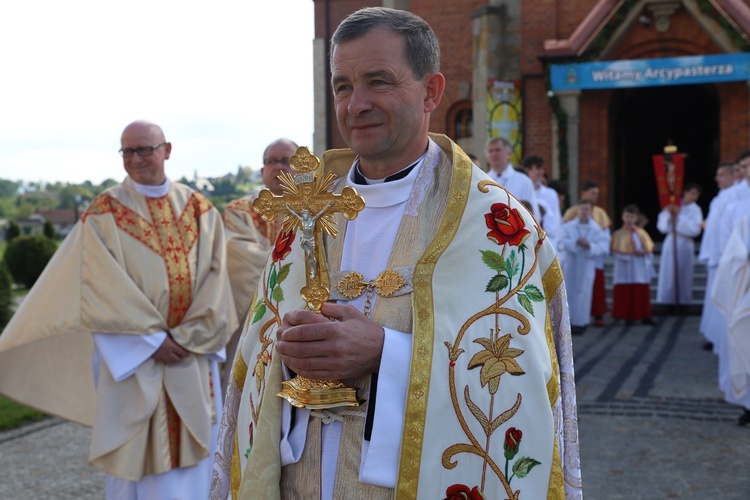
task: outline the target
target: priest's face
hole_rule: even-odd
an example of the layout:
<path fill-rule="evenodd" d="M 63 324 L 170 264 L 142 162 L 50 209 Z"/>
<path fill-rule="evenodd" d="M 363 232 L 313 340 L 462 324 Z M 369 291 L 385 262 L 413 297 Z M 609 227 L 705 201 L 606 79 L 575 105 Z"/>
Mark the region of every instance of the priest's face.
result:
<path fill-rule="evenodd" d="M 123 159 L 124 167 L 130 178 L 137 183 L 145 185 L 162 185 L 166 179 L 164 168 L 164 161 L 169 158 L 171 151 L 171 144 L 166 142 L 161 128 L 154 124 L 147 122 L 134 122 L 126 127 L 121 138 L 121 152 L 123 152 Z"/>
<path fill-rule="evenodd" d="M 732 167 L 727 166 L 718 168 L 716 173 L 715 180 L 720 190 L 730 187 L 734 183 L 733 171 Z"/>
<path fill-rule="evenodd" d="M 334 48 L 331 65 L 334 102 L 339 129 L 344 140 L 360 158 L 360 169 L 367 178 L 379 179 L 396 172 L 419 158 L 426 151 L 428 140 L 429 113 L 438 105 L 444 88 L 444 77 L 439 73 L 430 73 L 420 80 L 416 79 L 406 56 L 404 37 L 387 28 L 376 26 L 360 37 L 337 44 Z"/>
<path fill-rule="evenodd" d="M 296 147 L 288 141 L 284 140 L 279 140 L 268 146 L 264 153 L 263 162 L 264 166 L 261 169 L 262 180 L 267 188 L 276 195 L 280 195 L 283 193 L 278 176 L 281 172 L 293 173 L 289 161 L 292 156 L 296 153 Z"/>
<path fill-rule="evenodd" d="M 502 173 L 509 164 L 511 151 L 501 139 L 489 142 L 486 146 L 486 158 L 491 169 Z"/>

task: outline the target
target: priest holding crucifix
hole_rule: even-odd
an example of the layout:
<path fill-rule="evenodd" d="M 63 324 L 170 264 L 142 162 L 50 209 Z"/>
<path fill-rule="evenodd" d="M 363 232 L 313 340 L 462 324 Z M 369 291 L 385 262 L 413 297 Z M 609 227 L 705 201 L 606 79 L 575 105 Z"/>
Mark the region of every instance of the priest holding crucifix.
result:
<path fill-rule="evenodd" d="M 232 369 L 214 464 L 211 498 L 369 498 L 437 498 L 484 495 L 488 498 L 561 498 L 581 496 L 573 365 L 567 301 L 560 267 L 545 234 L 521 203 L 472 163 L 468 156 L 447 137 L 427 133 L 431 114 L 440 102 L 446 82 L 439 70 L 439 44 L 432 29 L 422 19 L 406 11 L 367 7 L 345 18 L 332 37 L 331 67 L 334 104 L 341 135 L 352 149 L 325 152 L 311 179 L 289 181 L 283 199 L 262 194 L 254 207 L 262 213 L 284 214 L 285 223 L 262 275 Z M 309 404 L 299 409 L 276 395 L 294 374 L 310 379 L 343 381 L 355 388 L 361 405 L 321 409 Z M 363 209 L 349 196 L 350 208 L 339 209 L 351 189 L 365 200 Z M 307 223 L 316 245 L 300 246 Z M 316 299 L 327 296 L 316 313 Z M 313 249 L 316 263 L 308 258 Z"/>
<path fill-rule="evenodd" d="M 677 147 L 670 143 L 664 149 L 664 154 L 652 156 L 660 204 L 662 208 L 657 221 L 658 230 L 667 235 L 662 250 L 659 268 L 659 275 L 656 302 L 666 304 L 673 304 L 678 313 L 680 304 L 689 306 L 692 290 L 693 238 L 701 232 L 702 213 L 695 202 L 700 194 L 700 186 L 691 186 L 683 207 L 682 202 L 684 175 L 684 164 L 685 154 L 677 152 Z"/>

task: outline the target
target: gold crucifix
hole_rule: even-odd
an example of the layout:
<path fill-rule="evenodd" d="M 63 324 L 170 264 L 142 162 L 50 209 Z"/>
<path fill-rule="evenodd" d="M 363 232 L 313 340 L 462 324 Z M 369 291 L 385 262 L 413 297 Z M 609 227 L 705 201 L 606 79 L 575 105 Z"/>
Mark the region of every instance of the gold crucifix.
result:
<path fill-rule="evenodd" d="M 305 254 L 306 285 L 299 291 L 309 310 L 319 314 L 321 307 L 328 299 L 330 295 L 327 261 L 323 246 L 323 232 L 335 237 L 337 233 L 333 214 L 340 211 L 348 221 L 354 219 L 364 207 L 364 199 L 351 187 L 345 186 L 339 195 L 333 192 L 336 176 L 330 172 L 321 177 L 316 175 L 320 161 L 305 147 L 299 147 L 289 161 L 295 175 L 284 172 L 279 175 L 283 193 L 279 197 L 267 189 L 262 190 L 253 204 L 253 208 L 265 221 L 271 221 L 279 214 L 284 214 L 282 232 L 287 234 L 301 229 L 300 245 Z M 357 406 L 361 403 L 356 396 L 356 390 L 337 380 L 313 380 L 299 375 L 290 380 L 282 382 L 282 390 L 278 395 L 298 407 L 320 409 L 344 406 Z"/>
<path fill-rule="evenodd" d="M 300 244 L 305 253 L 306 285 L 300 292 L 309 309 L 317 313 L 330 294 L 328 272 L 325 254 L 323 248 L 323 232 L 335 237 L 337 233 L 333 213 L 340 212 L 349 220 L 353 220 L 364 207 L 364 200 L 351 186 L 344 187 L 340 195 L 332 192 L 336 176 L 329 172 L 322 177 L 314 175 L 320 162 L 305 146 L 298 148 L 295 155 L 290 158 L 290 163 L 295 175 L 283 172 L 278 176 L 282 184 L 283 195 L 277 196 L 267 189 L 262 190 L 253 204 L 253 209 L 267 221 L 273 220 L 278 213 L 283 213 L 285 217 L 282 226 L 282 232 L 287 233 L 300 229 L 302 233 Z"/>

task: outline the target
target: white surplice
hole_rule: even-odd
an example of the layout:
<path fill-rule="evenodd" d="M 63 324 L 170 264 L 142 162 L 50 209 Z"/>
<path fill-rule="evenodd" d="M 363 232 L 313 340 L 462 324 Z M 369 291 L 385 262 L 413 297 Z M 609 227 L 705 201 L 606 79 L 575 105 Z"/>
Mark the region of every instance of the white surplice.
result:
<path fill-rule="evenodd" d="M 718 193 L 711 201 L 705 223 L 699 252 L 698 259 L 705 264 L 707 276 L 703 305 L 699 330 L 708 342 L 714 343 L 714 352 L 717 352 L 716 347 L 719 338 L 726 329 L 726 322 L 723 315 L 712 301 L 710 294 L 720 258 L 721 250 L 718 245 L 721 216 L 722 212 L 726 205 L 727 196 L 730 191 L 728 187 Z"/>
<path fill-rule="evenodd" d="M 544 209 L 544 214 L 541 221 L 542 226 L 545 231 L 550 242 L 557 251 L 560 236 L 562 223 L 562 216 L 560 210 L 559 198 L 556 191 L 542 184 L 535 187 L 535 193 L 538 204 Z"/>
<path fill-rule="evenodd" d="M 568 294 L 568 299 L 570 311 L 571 325 L 580 326 L 585 326 L 589 323 L 597 258 L 608 253 L 609 243 L 602 228 L 591 218 L 584 224 L 578 218 L 563 224 L 559 245 L 566 255 L 563 265 L 563 273 Z M 584 238 L 590 243 L 590 248 L 586 249 L 576 243 L 579 238 Z"/>
<path fill-rule="evenodd" d="M 487 173 L 490 177 L 511 193 L 515 197 L 522 202 L 527 202 L 531 207 L 531 212 L 537 220 L 541 220 L 541 215 L 533 183 L 527 175 L 515 169 L 512 164 L 508 164 L 504 171 L 500 174 L 491 168 Z"/>
<path fill-rule="evenodd" d="M 711 294 L 713 300 L 726 317 L 728 327 L 726 337 L 719 352 L 720 361 L 719 374 L 720 387 L 724 393 L 726 402 L 750 409 L 750 343 L 750 269 L 749 263 L 750 241 L 750 217 L 742 218 L 733 232 L 723 253 L 717 272 L 717 276 Z"/>
<path fill-rule="evenodd" d="M 658 277 L 656 302 L 663 304 L 676 304 L 689 305 L 692 301 L 693 279 L 695 247 L 694 240 L 701 232 L 701 227 L 703 220 L 703 215 L 699 206 L 695 202 L 681 206 L 676 216 L 673 230 L 673 219 L 669 211 L 665 209 L 660 212 L 657 219 L 657 229 L 662 233 L 667 235 L 662 246 Z M 677 272 L 679 293 L 675 295 L 675 271 Z"/>

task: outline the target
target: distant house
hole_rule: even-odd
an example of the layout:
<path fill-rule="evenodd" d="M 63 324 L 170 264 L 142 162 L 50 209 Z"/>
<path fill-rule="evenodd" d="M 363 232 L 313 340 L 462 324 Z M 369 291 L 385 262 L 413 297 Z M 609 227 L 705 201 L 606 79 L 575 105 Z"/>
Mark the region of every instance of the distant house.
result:
<path fill-rule="evenodd" d="M 205 178 L 195 178 L 191 183 L 193 188 L 199 191 L 203 194 L 209 194 L 215 190 L 215 186 L 213 184 L 209 179 Z"/>
<path fill-rule="evenodd" d="M 192 181 L 189 181 L 188 185 L 193 188 L 205 195 L 208 196 L 216 190 L 215 186 L 208 178 L 200 177 L 198 176 L 198 172 L 194 170 L 194 177 Z"/>
<path fill-rule="evenodd" d="M 43 228 L 46 220 L 45 217 L 38 213 L 35 213 L 23 219 L 18 219 L 16 222 L 19 227 L 21 235 L 39 235 L 43 234 Z"/>
<path fill-rule="evenodd" d="M 77 216 L 81 215 L 76 213 L 75 209 L 56 209 L 48 211 L 38 212 L 38 215 L 41 215 L 52 224 L 57 234 L 64 238 L 69 233 L 77 221 Z"/>
<path fill-rule="evenodd" d="M 74 209 L 54 209 L 56 210 L 43 211 L 35 213 L 24 219 L 20 219 L 16 221 L 20 229 L 22 235 L 42 235 L 45 222 L 49 220 L 55 230 L 56 234 L 64 238 L 71 230 L 76 222 L 76 214 Z"/>

